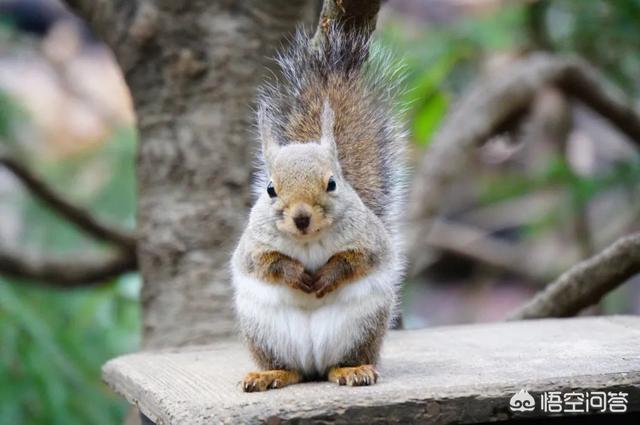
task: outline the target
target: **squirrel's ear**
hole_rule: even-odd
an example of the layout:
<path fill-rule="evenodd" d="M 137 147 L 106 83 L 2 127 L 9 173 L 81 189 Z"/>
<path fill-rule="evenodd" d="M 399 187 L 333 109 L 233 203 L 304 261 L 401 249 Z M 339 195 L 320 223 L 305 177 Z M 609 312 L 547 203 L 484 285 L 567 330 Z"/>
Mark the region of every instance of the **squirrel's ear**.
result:
<path fill-rule="evenodd" d="M 328 100 L 325 100 L 323 106 L 320 119 L 321 121 L 321 133 L 320 144 L 326 147 L 337 157 L 337 150 L 334 135 L 334 112 L 331 107 Z"/>
<path fill-rule="evenodd" d="M 258 110 L 258 120 L 259 136 L 261 140 L 262 150 L 263 156 L 267 165 L 270 166 L 273 162 L 280 148 L 278 141 L 274 137 L 272 129 L 272 123 L 267 114 L 266 109 L 262 104 Z"/>

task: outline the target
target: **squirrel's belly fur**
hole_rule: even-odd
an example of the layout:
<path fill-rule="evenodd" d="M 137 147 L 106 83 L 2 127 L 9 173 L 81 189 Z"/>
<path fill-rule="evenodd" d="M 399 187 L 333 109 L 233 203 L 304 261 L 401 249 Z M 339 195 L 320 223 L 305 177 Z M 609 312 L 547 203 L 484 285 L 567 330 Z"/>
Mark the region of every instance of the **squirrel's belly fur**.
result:
<path fill-rule="evenodd" d="M 394 307 L 399 264 L 387 264 L 384 269 L 378 270 L 363 278 L 341 288 L 321 299 L 317 299 L 313 294 L 305 294 L 298 290 L 256 279 L 234 265 L 232 273 L 235 290 L 235 306 L 245 336 L 274 358 L 275 362 L 285 368 L 298 371 L 307 377 L 322 376 L 331 367 L 343 363 L 365 338 L 372 334 L 381 339 L 387 327 Z"/>

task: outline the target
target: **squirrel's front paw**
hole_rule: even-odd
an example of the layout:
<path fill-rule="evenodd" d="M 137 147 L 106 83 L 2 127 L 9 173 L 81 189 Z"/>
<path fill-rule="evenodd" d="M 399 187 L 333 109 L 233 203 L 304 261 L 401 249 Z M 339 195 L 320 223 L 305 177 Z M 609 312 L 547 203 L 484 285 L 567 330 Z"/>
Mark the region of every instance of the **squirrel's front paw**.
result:
<path fill-rule="evenodd" d="M 366 386 L 374 384 L 377 380 L 379 376 L 373 365 L 361 365 L 354 367 L 334 367 L 330 369 L 328 376 L 328 380 L 337 383 L 338 385 L 361 386 Z"/>
<path fill-rule="evenodd" d="M 287 281 L 287 285 L 292 288 L 301 290 L 306 293 L 310 293 L 314 291 L 313 280 L 312 276 L 304 271 L 295 277 L 291 278 Z"/>
<path fill-rule="evenodd" d="M 316 294 L 316 298 L 322 298 L 327 294 L 333 291 L 338 287 L 338 283 L 331 273 L 325 273 L 321 270 L 314 276 L 313 289 Z"/>

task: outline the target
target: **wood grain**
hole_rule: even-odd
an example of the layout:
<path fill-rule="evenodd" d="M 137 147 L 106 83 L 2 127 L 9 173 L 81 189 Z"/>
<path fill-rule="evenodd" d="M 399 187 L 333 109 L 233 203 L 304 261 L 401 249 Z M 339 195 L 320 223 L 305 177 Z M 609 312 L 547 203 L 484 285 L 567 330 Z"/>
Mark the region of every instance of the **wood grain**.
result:
<path fill-rule="evenodd" d="M 103 368 L 103 379 L 117 392 L 139 407 L 144 414 L 159 424 L 259 423 L 266 421 L 306 423 L 431 423 L 435 424 L 466 423 L 507 420 L 515 416 L 508 408 L 509 398 L 523 387 L 537 397 L 540 391 L 596 390 L 629 392 L 629 411 L 640 411 L 640 317 L 615 316 L 595 318 L 556 319 L 436 328 L 424 330 L 390 332 L 383 353 L 378 384 L 368 387 L 340 387 L 328 382 L 301 384 L 262 393 L 243 393 L 239 384 L 244 374 L 253 368 L 247 350 L 238 343 L 227 342 L 216 345 L 168 351 L 131 354 L 110 361 Z"/>

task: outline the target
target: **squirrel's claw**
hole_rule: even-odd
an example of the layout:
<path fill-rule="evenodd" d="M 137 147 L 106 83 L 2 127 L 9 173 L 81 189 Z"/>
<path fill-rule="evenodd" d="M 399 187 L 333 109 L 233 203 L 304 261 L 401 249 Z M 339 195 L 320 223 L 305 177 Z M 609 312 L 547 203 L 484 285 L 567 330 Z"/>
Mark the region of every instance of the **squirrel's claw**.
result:
<path fill-rule="evenodd" d="M 245 392 L 257 392 L 280 388 L 299 382 L 301 378 L 298 372 L 287 370 L 266 370 L 268 371 L 253 372 L 246 374 L 242 382 L 242 387 Z"/>
<path fill-rule="evenodd" d="M 330 280 L 326 278 L 321 275 L 321 276 L 316 279 L 313 285 L 317 298 L 321 298 L 334 290 L 337 286 L 335 281 Z"/>
<path fill-rule="evenodd" d="M 373 365 L 361 365 L 354 367 L 335 367 L 330 370 L 328 376 L 328 380 L 337 383 L 338 385 L 359 386 L 365 386 L 372 385 L 377 382 L 379 375 Z"/>
<path fill-rule="evenodd" d="M 298 288 L 300 289 L 304 292 L 308 294 L 314 291 L 314 286 L 313 279 L 311 275 L 305 272 L 301 275 L 299 282 L 298 283 Z"/>
<path fill-rule="evenodd" d="M 302 272 L 302 273 L 294 277 L 292 277 L 284 281 L 288 286 L 294 289 L 302 290 L 304 292 L 308 294 L 314 292 L 313 280 L 312 276 L 306 272 Z"/>

